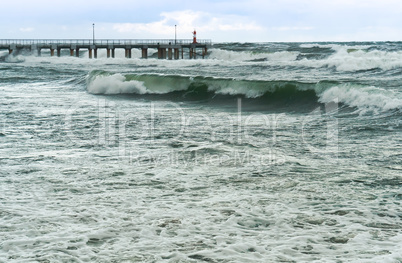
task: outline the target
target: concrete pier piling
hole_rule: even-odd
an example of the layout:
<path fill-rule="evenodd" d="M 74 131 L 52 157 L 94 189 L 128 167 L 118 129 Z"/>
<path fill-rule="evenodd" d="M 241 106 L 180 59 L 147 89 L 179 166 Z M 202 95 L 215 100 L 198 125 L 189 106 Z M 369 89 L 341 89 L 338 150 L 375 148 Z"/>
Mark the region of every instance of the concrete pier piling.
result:
<path fill-rule="evenodd" d="M 127 58 L 131 58 L 132 56 L 132 51 L 131 47 L 126 47 L 125 52 L 125 57 Z"/>
<path fill-rule="evenodd" d="M 190 48 L 189 54 L 189 58 L 192 59 L 194 55 L 194 51 L 193 48 Z"/>
<path fill-rule="evenodd" d="M 0 39 L 0 50 L 4 49 L 8 51 L 10 55 L 17 54 L 22 50 L 31 50 L 31 52 L 40 56 L 42 49 L 50 50 L 50 55 L 60 57 L 62 54 L 61 49 L 68 49 L 70 56 L 80 57 L 80 49 L 88 50 L 88 58 L 98 58 L 98 49 L 105 49 L 107 54 L 107 58 L 115 58 L 115 48 L 125 49 L 125 58 L 132 58 L 132 49 L 141 49 L 141 58 L 146 59 L 148 58 L 148 48 L 157 49 L 159 59 L 163 59 L 176 60 L 180 59 L 180 49 L 181 51 L 181 59 L 184 59 L 184 49 L 188 50 L 190 59 L 196 59 L 197 55 L 196 51 L 201 48 L 203 59 L 207 54 L 207 50 L 212 44 L 211 40 L 203 40 L 197 39 L 195 43 L 193 39 L 179 39 L 171 40 L 167 39 L 157 40 L 106 40 L 102 39 L 96 40 L 91 39 L 85 40 L 57 40 L 23 39 Z"/>
<path fill-rule="evenodd" d="M 148 48 L 147 47 L 143 47 L 142 50 L 142 57 L 143 59 L 147 59 L 148 57 Z"/>
<path fill-rule="evenodd" d="M 158 58 L 161 59 L 166 59 L 167 55 L 166 48 L 158 48 Z"/>
<path fill-rule="evenodd" d="M 172 48 L 169 48 L 168 51 L 168 59 L 171 60 L 172 60 L 173 56 L 172 55 Z"/>
<path fill-rule="evenodd" d="M 158 48 L 158 59 L 162 59 L 162 49 Z"/>

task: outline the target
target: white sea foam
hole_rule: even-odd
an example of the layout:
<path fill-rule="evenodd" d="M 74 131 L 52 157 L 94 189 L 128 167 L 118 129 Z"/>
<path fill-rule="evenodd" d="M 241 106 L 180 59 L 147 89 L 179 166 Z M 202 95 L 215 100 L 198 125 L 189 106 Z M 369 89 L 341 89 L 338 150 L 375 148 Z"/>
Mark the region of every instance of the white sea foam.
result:
<path fill-rule="evenodd" d="M 65 56 L 59 57 L 50 57 L 45 49 L 42 57 L 28 56 L 7 56 L 6 62 L 21 62 L 25 60 L 32 63 L 45 62 L 50 62 L 54 64 L 62 64 L 67 63 L 81 65 L 103 65 L 106 63 L 124 65 L 123 64 L 144 66 L 157 65 L 158 67 L 173 68 L 171 69 L 189 67 L 200 65 L 232 65 L 235 63 L 248 63 L 250 62 L 262 65 L 277 66 L 291 66 L 313 68 L 334 68 L 338 71 L 345 72 L 349 72 L 374 69 L 388 70 L 402 67 L 402 51 L 390 51 L 376 50 L 366 51 L 372 46 L 366 45 L 353 45 L 329 44 L 302 44 L 301 47 L 314 47 L 329 48 L 333 49 L 335 53 L 323 59 L 307 59 L 297 60 L 300 51 L 253 52 L 249 51 L 236 51 L 213 48 L 209 50 L 209 55 L 204 59 L 190 60 L 188 59 L 176 61 L 160 60 L 151 58 L 147 59 L 141 59 L 141 49 L 132 49 L 132 58 L 128 59 L 124 58 L 124 49 L 116 49 L 116 58 L 106 58 L 106 51 L 102 49 L 98 49 L 98 59 L 88 59 L 88 51 L 82 49 L 80 59 L 73 57 Z M 149 49 L 147 54 L 151 57 L 155 50 Z"/>
<path fill-rule="evenodd" d="M 360 109 L 363 114 L 368 111 L 379 112 L 398 109 L 402 109 L 402 98 L 397 94 L 395 92 L 375 87 L 358 87 L 351 85 L 339 85 L 328 89 L 318 95 L 320 96 L 319 101 L 323 103 L 328 103 L 334 101 L 340 102 L 352 107 L 356 107 Z"/>
<path fill-rule="evenodd" d="M 388 70 L 402 67 L 402 52 L 398 51 L 368 50 L 372 46 L 368 45 L 352 45 L 330 44 L 303 44 L 299 47 L 306 48 L 311 48 L 315 47 L 320 48 L 331 48 L 335 53 L 323 59 L 305 59 L 287 64 L 289 65 L 302 66 L 315 68 L 328 67 L 332 67 L 341 72 L 350 72 L 374 69 Z"/>
<path fill-rule="evenodd" d="M 346 48 L 341 48 L 333 55 L 329 57 L 326 61 L 324 59 L 323 64 L 331 67 L 335 67 L 339 71 L 354 71 L 374 69 L 378 68 L 383 70 L 387 70 L 395 68 L 402 67 L 402 52 L 389 52 L 376 50 L 367 52 L 368 51 L 358 50 L 353 52 L 349 52 Z"/>
<path fill-rule="evenodd" d="M 347 46 L 336 44 L 321 45 L 317 44 L 303 44 L 302 47 L 314 47 L 329 48 L 333 49 L 335 53 L 326 58 L 317 60 L 315 59 L 308 59 L 296 60 L 300 52 L 290 51 L 281 51 L 269 53 L 256 53 L 249 51 L 233 51 L 217 49 L 212 49 L 209 58 L 211 59 L 225 61 L 236 61 L 240 62 L 266 60 L 264 63 L 267 63 L 272 66 L 278 65 L 281 66 L 298 66 L 315 68 L 328 67 L 334 67 L 338 71 L 349 72 L 374 69 L 390 70 L 390 69 L 402 67 L 402 51 L 391 51 L 393 52 L 378 50 L 366 51 L 370 46 L 361 45 L 359 46 Z"/>
<path fill-rule="evenodd" d="M 296 60 L 297 56 L 298 56 L 299 52 L 293 52 L 283 51 L 270 53 L 260 52 L 262 53 L 257 52 L 245 51 L 235 51 L 216 49 L 212 49 L 209 58 L 212 59 L 216 59 L 226 61 L 245 61 L 262 60 L 264 59 L 270 61 L 292 61 Z"/>
<path fill-rule="evenodd" d="M 26 58 L 25 56 L 19 55 L 17 56 L 9 55 L 5 57 L 5 62 L 12 63 L 17 63 L 24 62 Z"/>
<path fill-rule="evenodd" d="M 250 81 L 230 79 L 208 79 L 199 78 L 195 79 L 191 77 L 181 76 L 147 75 L 129 75 L 106 73 L 101 74 L 91 73 L 87 78 L 87 89 L 89 93 L 96 94 L 163 94 L 175 91 L 183 91 L 191 88 L 193 84 L 206 86 L 210 92 L 226 95 L 244 95 L 248 98 L 257 98 L 268 92 L 272 92 L 287 88 L 280 83 L 259 81 Z M 377 113 L 392 110 L 402 109 L 402 99 L 397 92 L 372 86 L 362 86 L 347 84 L 330 86 L 318 84 L 314 86 L 296 86 L 301 92 L 315 87 L 315 91 L 319 98 L 319 102 L 324 103 L 335 101 L 349 106 L 358 108 L 361 113 L 372 112 Z"/>
<path fill-rule="evenodd" d="M 163 94 L 175 91 L 180 91 L 188 89 L 194 78 L 183 76 L 150 75 L 138 75 L 128 74 L 124 75 L 120 73 L 116 73 L 91 71 L 91 72 L 87 77 L 87 88 L 88 92 L 95 94 Z"/>
<path fill-rule="evenodd" d="M 282 51 L 280 52 L 274 52 L 269 54 L 268 57 L 268 61 L 280 61 L 278 62 L 285 61 L 295 61 L 300 53 L 301 52 L 292 52 L 286 51 Z"/>
<path fill-rule="evenodd" d="M 144 83 L 136 80 L 126 81 L 126 78 L 121 74 L 114 74 L 109 76 L 105 76 L 99 75 L 89 81 L 87 88 L 88 92 L 95 94 L 128 94 L 130 93 L 141 94 L 150 93 L 144 85 Z"/>
<path fill-rule="evenodd" d="M 217 83 L 212 83 L 212 84 L 209 89 L 219 94 L 228 95 L 237 95 L 241 94 L 246 96 L 248 98 L 256 98 L 261 96 L 267 91 L 249 88 L 246 83 L 238 82 L 231 82 L 231 84 L 228 80 L 226 85 L 220 85 Z"/>
<path fill-rule="evenodd" d="M 8 51 L 0 50 L 0 57 L 4 57 L 8 55 L 9 54 Z"/>
<path fill-rule="evenodd" d="M 359 50 L 364 50 L 374 46 L 372 45 L 353 45 L 341 44 L 331 43 L 327 44 L 311 43 L 307 43 L 305 44 L 301 44 L 300 47 L 303 48 L 329 48 L 335 50 L 335 51 L 340 49 Z"/>
<path fill-rule="evenodd" d="M 249 52 L 239 52 L 227 50 L 216 49 L 212 49 L 210 54 L 209 57 L 211 59 L 223 60 L 228 61 L 245 61 L 249 60 L 262 59 L 266 58 L 266 54 L 261 54 Z"/>
<path fill-rule="evenodd" d="M 81 78 L 90 72 L 92 88 L 100 92 L 149 92 L 157 86 L 160 91 L 187 88 L 192 79 L 186 76 L 202 75 L 209 78 L 196 78 L 202 82 L 209 82 L 222 92 L 245 92 L 252 84 L 255 91 L 266 90 L 266 82 L 230 81 L 239 71 L 228 64 L 210 69 L 208 60 L 165 61 L 116 58 L 110 59 L 27 57 L 27 61 L 18 65 L 6 65 L 0 74 L 18 79 L 22 76 L 39 83 L 2 83 L 0 101 L 3 124 L 0 131 L 2 162 L 0 181 L 0 262 L 194 262 L 198 261 L 221 262 L 398 262 L 402 260 L 401 248 L 402 240 L 400 219 L 400 155 L 398 130 L 380 134 L 370 130 L 370 137 L 346 131 L 336 133 L 340 151 L 335 160 L 309 152 L 305 145 L 310 143 L 325 150 L 330 127 L 314 121 L 309 124 L 303 115 L 292 111 L 279 114 L 267 112 L 239 112 L 201 103 L 171 103 L 95 96 L 71 85 L 55 86 L 72 78 Z M 394 109 L 401 99 L 399 93 L 374 87 L 349 86 L 340 84 L 317 91 L 322 102 L 337 100 L 364 109 Z M 371 124 L 359 123 L 359 118 L 351 117 L 339 120 L 339 127 Z M 283 163 L 263 162 L 262 156 L 283 156 Z M 247 76 L 254 68 L 245 66 L 240 72 Z M 51 82 L 45 81 L 50 72 L 56 73 Z M 325 78 L 325 72 L 314 76 L 316 81 Z M 388 125 L 382 117 L 377 124 Z M 353 75 L 348 73 L 339 74 L 345 78 Z M 211 80 L 210 75 L 224 78 Z M 169 78 L 165 73 L 181 77 Z"/>

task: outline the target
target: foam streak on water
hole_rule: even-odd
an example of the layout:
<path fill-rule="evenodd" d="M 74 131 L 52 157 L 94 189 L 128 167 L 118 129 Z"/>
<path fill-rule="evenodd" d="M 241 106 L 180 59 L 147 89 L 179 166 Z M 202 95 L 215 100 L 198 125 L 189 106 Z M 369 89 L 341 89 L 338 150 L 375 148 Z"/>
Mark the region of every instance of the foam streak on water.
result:
<path fill-rule="evenodd" d="M 12 58 L 1 52 L 0 68 L 0 262 L 321 262 L 402 262 L 401 113 L 402 106 L 400 53 L 402 49 L 399 43 L 228 43 L 215 45 L 205 60 L 162 61 L 155 59 L 108 59 L 101 51 L 97 60 L 65 57 L 55 58 L 43 52 L 43 58 L 23 55 Z"/>

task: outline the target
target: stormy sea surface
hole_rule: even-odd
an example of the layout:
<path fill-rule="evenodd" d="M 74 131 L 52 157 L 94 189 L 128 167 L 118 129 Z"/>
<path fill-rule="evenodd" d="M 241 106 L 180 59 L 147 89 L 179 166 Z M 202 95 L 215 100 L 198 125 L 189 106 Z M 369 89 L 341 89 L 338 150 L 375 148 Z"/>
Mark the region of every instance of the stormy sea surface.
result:
<path fill-rule="evenodd" d="M 50 51 L 42 50 L 41 58 L 28 54 L 8 55 L 7 49 L 0 52 L 0 262 L 402 262 L 402 42 L 359 43 L 215 43 L 204 59 L 157 60 L 157 50 L 148 49 L 149 59 L 141 59 L 141 50 L 133 50 L 133 59 L 124 59 L 124 51 L 116 50 L 117 58 L 106 58 L 106 50 L 98 50 L 98 59 L 90 59 L 83 49 L 79 58 L 69 56 L 69 51 L 62 51 L 62 57 L 50 57 Z"/>

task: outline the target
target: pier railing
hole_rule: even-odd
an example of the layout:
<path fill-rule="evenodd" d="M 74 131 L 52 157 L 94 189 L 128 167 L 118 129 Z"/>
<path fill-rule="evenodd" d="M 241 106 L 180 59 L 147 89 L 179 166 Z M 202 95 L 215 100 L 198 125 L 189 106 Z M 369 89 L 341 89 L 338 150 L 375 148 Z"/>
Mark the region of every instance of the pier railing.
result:
<path fill-rule="evenodd" d="M 137 48 L 142 50 L 142 58 L 148 58 L 148 48 L 153 48 L 158 49 L 158 58 L 163 59 L 174 59 L 179 59 L 181 50 L 181 57 L 184 58 L 183 50 L 184 48 L 189 49 L 189 58 L 197 58 L 197 48 L 203 50 L 200 56 L 205 57 L 208 49 L 212 44 L 212 40 L 199 39 L 194 44 L 194 40 L 190 39 L 0 39 L 0 49 L 8 49 L 10 55 L 13 54 L 18 54 L 24 50 L 28 50 L 32 53 L 36 53 L 37 56 L 41 56 L 41 49 L 50 49 L 51 56 L 55 56 L 55 51 L 57 51 L 57 57 L 61 56 L 61 49 L 69 49 L 71 57 L 72 56 L 80 57 L 80 49 L 88 49 L 89 58 L 97 58 L 97 53 L 98 49 L 106 49 L 107 53 L 107 57 L 115 58 L 115 49 L 125 49 L 125 57 L 130 58 L 132 57 L 132 49 Z"/>
<path fill-rule="evenodd" d="M 94 39 L 96 40 L 90 39 L 0 39 L 0 45 L 11 45 L 9 44 L 18 45 L 55 45 L 60 44 L 83 45 L 92 45 L 90 44 L 100 45 L 156 45 L 158 44 L 165 45 L 173 44 L 178 45 L 189 45 L 193 43 L 193 39 Z M 196 43 L 201 44 L 211 45 L 212 41 L 208 39 L 198 39 Z"/>

